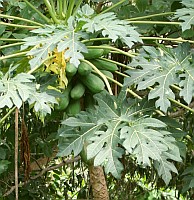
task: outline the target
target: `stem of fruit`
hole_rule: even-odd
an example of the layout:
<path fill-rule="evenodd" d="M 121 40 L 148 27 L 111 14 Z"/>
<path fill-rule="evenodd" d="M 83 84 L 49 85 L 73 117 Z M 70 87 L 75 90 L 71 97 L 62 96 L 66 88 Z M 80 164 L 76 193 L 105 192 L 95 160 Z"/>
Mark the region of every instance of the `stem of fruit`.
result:
<path fill-rule="evenodd" d="M 37 9 L 27 0 L 22 0 L 30 7 L 38 14 L 39 14 L 39 16 L 49 24 L 50 24 L 50 19 L 48 18 L 44 15 Z"/>
<path fill-rule="evenodd" d="M 150 18 L 160 16 L 171 15 L 175 13 L 176 12 L 165 12 L 163 13 L 159 13 L 145 16 L 138 17 L 127 19 L 128 21 L 132 21 L 137 20 Z"/>
<path fill-rule="evenodd" d="M 0 17 L 5 18 L 18 20 L 31 23 L 32 24 L 40 26 L 45 26 L 42 24 L 37 22 L 27 19 L 14 16 L 7 15 L 1 14 L 0 13 Z"/>
<path fill-rule="evenodd" d="M 136 56 L 132 54 L 121 50 L 117 48 L 110 46 L 106 46 L 100 45 L 102 46 L 87 46 L 87 48 L 94 49 L 100 49 L 98 48 L 103 49 L 107 49 L 119 52 L 121 54 L 125 55 L 129 57 L 133 57 L 132 58 Z"/>
<path fill-rule="evenodd" d="M 101 14 L 103 14 L 110 11 L 111 10 L 115 8 L 126 1 L 127 0 L 122 0 L 117 3 L 108 8 L 100 13 Z"/>
<path fill-rule="evenodd" d="M 0 22 L 0 25 L 9 26 L 13 27 L 22 28 L 33 29 L 40 28 L 40 26 L 31 26 L 16 24 L 6 23 L 4 22 Z"/>
<path fill-rule="evenodd" d="M 110 94 L 111 95 L 113 95 L 113 93 L 110 85 L 106 76 L 95 66 L 90 62 L 87 60 L 84 59 L 82 60 L 81 61 L 86 63 L 91 66 L 96 73 L 99 74 L 99 75 L 104 81 L 107 87 L 108 91 Z"/>
<path fill-rule="evenodd" d="M 59 24 L 59 20 L 57 19 L 55 14 L 52 9 L 50 2 L 48 0 L 44 0 L 44 2 L 48 10 L 51 17 L 56 24 Z"/>

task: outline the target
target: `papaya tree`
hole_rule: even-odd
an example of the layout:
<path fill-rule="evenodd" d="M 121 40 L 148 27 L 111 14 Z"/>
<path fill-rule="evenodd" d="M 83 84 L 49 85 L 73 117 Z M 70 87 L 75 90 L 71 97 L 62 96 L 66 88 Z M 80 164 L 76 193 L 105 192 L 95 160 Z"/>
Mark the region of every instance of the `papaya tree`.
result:
<path fill-rule="evenodd" d="M 21 198 L 30 199 L 70 199 L 88 198 L 99 199 L 187 199 L 192 198 L 193 192 L 193 113 L 194 80 L 193 67 L 193 26 L 194 0 L 170 1 L 149 1 L 145 0 L 125 1 L 44 0 L 40 1 L 16 0 L 1 0 L 0 56 L 0 122 L 1 126 L 0 139 L 0 195 L 2 199 L 17 199 Z"/>

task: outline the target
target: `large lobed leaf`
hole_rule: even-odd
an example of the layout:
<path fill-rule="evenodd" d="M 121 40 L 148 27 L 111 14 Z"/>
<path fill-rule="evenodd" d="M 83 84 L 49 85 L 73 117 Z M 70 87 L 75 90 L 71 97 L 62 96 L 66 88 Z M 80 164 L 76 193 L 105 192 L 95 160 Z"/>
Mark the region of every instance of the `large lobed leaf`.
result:
<path fill-rule="evenodd" d="M 22 103 L 28 101 L 29 104 L 33 106 L 35 111 L 42 120 L 43 120 L 46 115 L 51 113 L 51 106 L 57 103 L 56 99 L 52 96 L 46 93 L 45 92 L 41 93 L 37 91 L 35 81 L 34 83 L 35 78 L 34 76 L 26 73 L 21 73 L 12 78 L 10 76 L 10 72 L 8 72 L 8 73 L 1 77 L 0 80 L 0 108 L 8 107 L 10 108 L 14 106 L 18 108 L 22 107 Z"/>
<path fill-rule="evenodd" d="M 139 34 L 126 20 L 122 20 L 118 19 L 114 13 L 110 12 L 108 13 L 106 13 L 95 16 L 96 17 L 90 16 L 92 17 L 85 17 L 81 19 L 84 21 L 85 21 L 85 26 L 84 24 L 83 29 L 87 32 L 93 33 L 98 32 L 102 32 L 102 35 L 105 37 L 109 37 L 114 42 L 118 39 L 119 39 L 123 42 L 130 47 L 136 42 L 142 42 L 142 41 L 139 36 Z"/>
<path fill-rule="evenodd" d="M 0 95 L 1 93 L 0 100 L 0 108 L 2 108 L 6 106 L 10 108 L 14 105 L 20 108 L 22 104 L 22 102 L 26 101 L 30 96 L 30 95 L 34 93 L 35 89 L 35 86 L 31 84 L 31 85 L 28 83 L 32 83 L 33 79 L 35 79 L 35 77 L 31 75 L 23 73 L 21 73 L 12 78 L 10 78 L 5 76 L 4 75 L 0 81 Z"/>
<path fill-rule="evenodd" d="M 157 163 L 155 166 L 159 173 L 167 185 L 171 177 L 171 172 L 177 172 L 175 167 L 172 161 L 181 161 L 179 150 L 176 145 L 176 141 L 166 129 L 167 125 L 163 122 L 157 119 L 149 117 L 146 114 L 148 110 L 145 103 L 139 104 L 135 102 L 129 104 L 124 97 L 125 92 L 122 91 L 118 98 L 111 96 L 105 92 L 100 93 L 95 95 L 95 98 L 98 104 L 94 109 L 82 112 L 74 117 L 70 117 L 62 122 L 63 126 L 59 130 L 59 156 L 65 156 L 70 155 L 73 151 L 76 156 L 82 151 L 84 144 L 87 144 L 87 160 L 93 159 L 95 167 L 99 165 L 104 166 L 106 173 L 112 173 L 116 178 L 120 178 L 123 167 L 120 159 L 125 152 L 126 151 L 135 157 L 139 165 L 150 166 L 153 160 Z"/>
<path fill-rule="evenodd" d="M 181 4 L 182 3 L 185 7 L 186 5 L 186 8 L 182 8 L 177 10 L 176 9 L 175 18 L 177 18 L 182 21 L 184 21 L 181 24 L 182 30 L 184 31 L 191 28 L 192 25 L 194 25 L 194 0 L 182 0 Z"/>
<path fill-rule="evenodd" d="M 175 99 L 175 94 L 171 88 L 172 84 L 181 86 L 180 96 L 183 96 L 184 100 L 189 104 L 194 93 L 192 89 L 194 84 L 193 67 L 191 60 L 192 56 L 189 50 L 189 44 L 183 44 L 174 49 L 165 48 L 161 45 L 159 50 L 153 47 L 144 47 L 143 51 L 140 52 L 139 56 L 133 59 L 132 63 L 129 64 L 137 69 L 131 70 L 127 70 L 126 73 L 131 77 L 125 78 L 125 85 L 129 86 L 136 85 L 138 90 L 142 90 L 149 89 L 148 99 L 157 99 L 155 103 L 156 107 L 159 107 L 162 111 L 166 112 L 168 108 L 171 104 L 169 99 Z"/>
<path fill-rule="evenodd" d="M 51 56 L 55 48 L 59 52 L 65 51 L 64 52 L 64 58 L 66 59 L 70 59 L 70 62 L 74 64 L 76 66 L 78 66 L 80 62 L 79 60 L 84 58 L 81 52 L 87 52 L 87 49 L 85 45 L 79 41 L 80 39 L 85 37 L 85 34 L 84 34 L 80 31 L 75 32 L 75 29 L 70 23 L 69 21 L 69 26 L 47 26 L 44 28 L 42 28 L 31 31 L 37 34 L 36 36 L 28 37 L 24 39 L 25 43 L 22 47 L 22 49 L 29 48 L 27 47 L 32 47 L 30 51 L 26 54 L 33 57 L 30 61 L 29 63 L 30 63 L 31 68 L 34 68 L 41 65 L 49 56 L 50 55 Z"/>

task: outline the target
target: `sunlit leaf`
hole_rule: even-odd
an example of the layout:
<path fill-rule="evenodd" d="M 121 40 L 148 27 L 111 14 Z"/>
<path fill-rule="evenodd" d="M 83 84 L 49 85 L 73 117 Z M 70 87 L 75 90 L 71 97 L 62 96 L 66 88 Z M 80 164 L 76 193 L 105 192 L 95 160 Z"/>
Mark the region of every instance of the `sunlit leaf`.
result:
<path fill-rule="evenodd" d="M 94 96 L 99 105 L 94 108 L 80 113 L 74 117 L 70 117 L 62 122 L 62 126 L 59 130 L 59 156 L 69 156 L 73 151 L 76 156 L 81 152 L 85 144 L 87 144 L 87 160 L 93 159 L 95 166 L 104 166 L 105 172 L 110 173 L 117 178 L 120 178 L 123 166 L 120 160 L 125 152 L 126 151 L 135 157 L 138 164 L 142 166 L 151 166 L 152 161 L 157 161 L 156 169 L 167 185 L 171 177 L 171 172 L 177 172 L 175 167 L 171 160 L 176 161 L 181 161 L 179 149 L 176 145 L 176 141 L 170 132 L 166 130 L 167 126 L 165 123 L 157 119 L 150 117 L 146 114 L 150 109 L 146 109 L 146 103 L 139 104 L 138 102 L 134 101 L 129 104 L 123 96 L 126 92 L 121 91 L 121 95 L 118 95 L 118 99 L 110 95 L 106 92 L 102 92 Z"/>
<path fill-rule="evenodd" d="M 137 69 L 133 70 L 127 70 L 126 72 L 130 77 L 125 79 L 125 85 L 132 86 L 134 83 L 137 87 L 137 90 L 142 90 L 149 89 L 148 99 L 156 99 L 155 104 L 157 108 L 159 107 L 162 111 L 166 112 L 171 105 L 169 98 L 170 99 L 175 99 L 175 94 L 171 87 L 173 85 L 180 85 L 184 89 L 179 93 L 189 104 L 193 93 L 192 86 L 187 92 L 188 84 L 193 84 L 193 77 L 191 72 L 192 67 L 190 65 L 191 54 L 189 51 L 189 44 L 183 44 L 174 49 L 166 48 L 160 45 L 160 50 L 153 47 L 144 47 L 144 50 L 140 52 L 140 55 L 133 59 L 132 63 L 130 65 Z"/>
<path fill-rule="evenodd" d="M 182 0 L 181 3 L 187 7 L 185 8 L 183 8 L 176 10 L 175 14 L 175 18 L 177 18 L 182 21 L 184 21 L 181 24 L 182 28 L 182 31 L 184 31 L 191 28 L 192 25 L 194 25 L 194 1 L 192 0 Z"/>

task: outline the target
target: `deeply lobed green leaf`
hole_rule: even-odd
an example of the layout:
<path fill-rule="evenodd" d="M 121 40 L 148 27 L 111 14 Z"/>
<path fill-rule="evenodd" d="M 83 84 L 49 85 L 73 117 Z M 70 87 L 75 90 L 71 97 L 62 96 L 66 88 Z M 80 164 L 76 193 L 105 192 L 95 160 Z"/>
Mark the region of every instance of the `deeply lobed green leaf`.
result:
<path fill-rule="evenodd" d="M 63 126 L 59 130 L 59 156 L 65 156 L 70 155 L 73 151 L 76 156 L 82 151 L 84 144 L 87 144 L 87 160 L 93 159 L 94 165 L 97 166 L 99 165 L 104 166 L 106 173 L 111 173 L 118 179 L 121 175 L 121 171 L 123 170 L 123 166 L 120 160 L 125 151 L 136 158 L 138 165 L 151 166 L 153 160 L 158 165 L 154 165 L 167 185 L 171 177 L 170 172 L 177 172 L 175 166 L 170 160 L 181 161 L 179 149 L 176 145 L 176 140 L 167 129 L 167 125 L 163 122 L 157 119 L 150 117 L 146 114 L 148 110 L 145 103 L 140 104 L 136 102 L 127 103 L 127 98 L 123 99 L 126 93 L 122 91 L 118 96 L 118 98 L 111 96 L 105 92 L 100 93 L 95 95 L 95 98 L 99 104 L 93 109 L 82 112 L 74 117 L 68 118 L 62 122 Z"/>
<path fill-rule="evenodd" d="M 174 49 L 165 48 L 161 45 L 159 50 L 153 47 L 145 47 L 136 58 L 135 57 L 130 65 L 136 69 L 132 70 L 127 70 L 126 73 L 131 77 L 125 78 L 125 85 L 130 86 L 134 85 L 137 86 L 137 90 L 142 90 L 149 89 L 148 99 L 156 99 L 155 106 L 165 112 L 171 106 L 170 99 L 175 99 L 175 94 L 171 87 L 173 85 L 178 85 L 182 88 L 180 92 L 180 96 L 183 96 L 184 100 L 189 104 L 191 101 L 193 95 L 194 95 L 192 87 L 194 83 L 193 75 L 192 71 L 193 67 L 192 60 L 192 54 L 189 49 L 189 44 L 183 44 Z"/>

